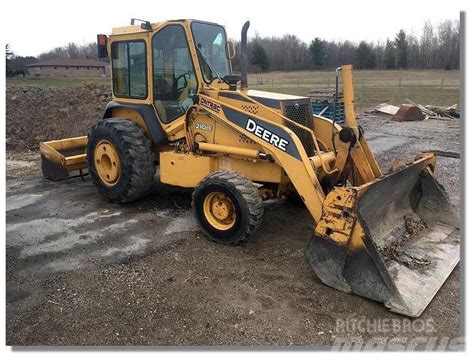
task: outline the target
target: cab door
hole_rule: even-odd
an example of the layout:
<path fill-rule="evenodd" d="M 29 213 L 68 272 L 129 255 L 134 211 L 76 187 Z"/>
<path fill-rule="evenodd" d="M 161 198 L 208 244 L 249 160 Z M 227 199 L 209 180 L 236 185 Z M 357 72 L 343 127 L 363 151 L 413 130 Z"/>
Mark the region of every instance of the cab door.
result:
<path fill-rule="evenodd" d="M 161 122 L 165 125 L 170 124 L 183 116 L 189 107 L 193 105 L 195 95 L 197 91 L 197 79 L 195 70 L 193 64 L 185 31 L 181 25 L 175 24 L 171 24 L 166 26 L 158 31 L 153 37 L 152 41 L 153 61 L 153 102 Z"/>

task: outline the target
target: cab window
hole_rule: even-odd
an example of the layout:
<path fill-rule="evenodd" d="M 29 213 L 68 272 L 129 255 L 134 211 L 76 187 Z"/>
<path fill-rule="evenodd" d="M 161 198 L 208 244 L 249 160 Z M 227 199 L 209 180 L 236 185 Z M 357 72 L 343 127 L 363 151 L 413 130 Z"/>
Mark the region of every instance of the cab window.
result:
<path fill-rule="evenodd" d="M 155 107 L 162 122 L 168 123 L 185 113 L 188 108 L 193 105 L 197 87 L 197 81 L 184 29 L 179 25 L 168 25 L 163 29 L 156 33 L 153 38 L 153 94 Z"/>
<path fill-rule="evenodd" d="M 191 27 L 195 43 L 197 48 L 200 65 L 202 69 L 204 80 L 209 83 L 214 79 L 218 77 L 222 78 L 227 75 L 231 75 L 230 64 L 226 49 L 226 38 L 224 28 L 219 25 L 207 23 L 193 22 Z"/>
<path fill-rule="evenodd" d="M 147 97 L 146 62 L 146 47 L 144 41 L 122 41 L 112 43 L 112 63 L 113 87 L 114 95 L 118 97 L 133 98 L 138 98 L 143 99 Z"/>

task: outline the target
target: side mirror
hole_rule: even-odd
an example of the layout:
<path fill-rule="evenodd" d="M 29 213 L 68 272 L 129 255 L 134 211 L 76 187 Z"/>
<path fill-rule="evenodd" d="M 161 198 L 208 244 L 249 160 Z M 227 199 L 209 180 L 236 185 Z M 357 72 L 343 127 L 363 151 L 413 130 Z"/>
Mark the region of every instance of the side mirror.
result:
<path fill-rule="evenodd" d="M 236 54 L 235 45 L 233 41 L 231 40 L 229 40 L 226 42 L 227 54 L 228 59 L 232 59 L 234 58 Z"/>
<path fill-rule="evenodd" d="M 108 49 L 107 47 L 108 43 L 108 39 L 107 35 L 102 34 L 98 34 L 97 36 L 98 56 L 99 59 L 107 58 L 108 56 Z"/>

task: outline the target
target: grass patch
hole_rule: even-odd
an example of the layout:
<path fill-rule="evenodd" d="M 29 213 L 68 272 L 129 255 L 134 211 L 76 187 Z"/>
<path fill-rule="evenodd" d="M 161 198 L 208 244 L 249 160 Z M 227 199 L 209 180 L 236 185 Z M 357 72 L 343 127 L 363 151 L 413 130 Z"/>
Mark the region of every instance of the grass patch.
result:
<path fill-rule="evenodd" d="M 354 73 L 354 82 L 357 110 L 366 110 L 384 102 L 399 105 L 407 102 L 406 98 L 424 105 L 439 105 L 444 106 L 459 104 L 460 90 L 460 71 L 427 70 L 385 71 L 356 71 Z M 323 71 L 303 72 L 275 72 L 264 74 L 250 74 L 249 79 L 249 87 L 255 89 L 304 96 L 314 89 L 335 88 L 335 72 Z"/>
<path fill-rule="evenodd" d="M 375 70 L 354 70 L 354 76 L 356 107 L 360 110 L 365 110 L 383 102 L 399 105 L 406 102 L 406 98 L 425 105 L 429 104 L 445 106 L 459 104 L 460 88 L 460 72 L 456 70 L 451 71 L 437 70 L 385 70 L 381 71 Z M 335 71 L 297 71 L 295 72 L 273 72 L 261 74 L 249 74 L 249 87 L 253 89 L 304 96 L 308 94 L 312 89 L 335 88 Z M 65 88 L 89 83 L 110 85 L 110 78 L 100 77 L 88 78 L 90 77 L 79 78 L 61 77 L 63 78 L 18 77 L 16 78 L 7 78 L 7 86 L 17 85 L 28 86 L 34 86 L 42 88 Z"/>

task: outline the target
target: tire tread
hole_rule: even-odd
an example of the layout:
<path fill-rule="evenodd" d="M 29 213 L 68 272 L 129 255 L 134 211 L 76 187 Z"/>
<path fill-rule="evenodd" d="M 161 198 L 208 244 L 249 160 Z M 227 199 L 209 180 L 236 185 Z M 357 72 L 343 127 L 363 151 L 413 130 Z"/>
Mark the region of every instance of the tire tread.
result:
<path fill-rule="evenodd" d="M 134 201 L 145 195 L 152 188 L 154 181 L 154 176 L 156 171 L 155 158 L 151 150 L 151 141 L 145 135 L 143 131 L 136 124 L 129 120 L 116 118 L 109 118 L 96 122 L 90 129 L 88 133 L 88 139 L 93 138 L 96 131 L 104 131 L 115 135 L 120 141 L 120 146 L 125 156 L 125 162 L 131 165 L 129 169 L 122 170 L 121 176 L 126 178 L 124 189 L 118 196 L 110 197 L 106 187 L 101 182 L 99 177 L 95 173 L 95 167 L 94 163 L 88 160 L 89 166 L 89 172 L 94 176 L 91 176 L 93 182 L 99 190 L 100 193 L 110 201 L 114 203 L 126 203 Z M 94 150 L 92 145 L 87 147 L 87 159 L 93 159 Z"/>
<path fill-rule="evenodd" d="M 241 194 L 248 207 L 249 217 L 248 226 L 242 234 L 232 242 L 228 242 L 227 244 L 236 245 L 245 241 L 259 228 L 263 220 L 263 215 L 264 211 L 261 197 L 258 192 L 258 188 L 253 183 L 253 182 L 234 171 L 217 171 L 204 178 L 197 186 L 193 194 L 192 206 L 195 213 L 197 213 L 196 208 L 195 198 L 194 194 L 210 183 L 225 183 L 232 186 L 235 190 Z M 203 230 L 208 236 L 212 238 L 204 229 Z"/>

